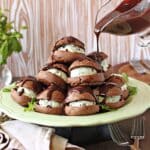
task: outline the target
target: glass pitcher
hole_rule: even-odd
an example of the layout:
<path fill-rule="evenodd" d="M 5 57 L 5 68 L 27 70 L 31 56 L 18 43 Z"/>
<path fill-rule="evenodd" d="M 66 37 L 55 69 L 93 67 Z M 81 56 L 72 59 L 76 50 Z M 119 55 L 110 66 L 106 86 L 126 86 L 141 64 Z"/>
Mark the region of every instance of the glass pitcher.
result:
<path fill-rule="evenodd" d="M 100 16 L 102 12 L 100 10 L 98 13 L 96 18 L 95 31 L 96 32 L 105 32 L 118 35 L 126 35 L 140 32 L 150 27 L 150 0 L 123 0 L 117 7 L 102 18 L 100 18 Z M 113 0 L 109 0 L 108 2 L 103 5 L 101 9 L 105 7 L 103 6 L 109 5 L 113 5 Z"/>
<path fill-rule="evenodd" d="M 0 67 L 0 89 L 5 86 L 9 85 L 12 81 L 12 73 L 8 67 L 7 65 L 3 65 L 1 66 Z"/>
<path fill-rule="evenodd" d="M 126 35 L 138 33 L 142 31 L 147 31 L 142 34 L 139 34 L 140 40 L 141 38 L 140 42 L 141 46 L 150 46 L 150 0 L 127 0 L 119 1 L 119 3 L 118 5 L 117 1 L 110 0 L 106 2 L 105 3 L 98 12 L 96 18 L 95 27 L 94 31 L 96 32 L 94 33 L 100 33 L 102 32 L 109 33 L 117 35 Z M 107 14 L 103 13 L 103 10 L 109 10 L 111 11 Z M 117 6 L 115 9 L 114 3 L 116 4 L 117 2 Z M 113 10 L 112 8 L 113 6 Z"/>

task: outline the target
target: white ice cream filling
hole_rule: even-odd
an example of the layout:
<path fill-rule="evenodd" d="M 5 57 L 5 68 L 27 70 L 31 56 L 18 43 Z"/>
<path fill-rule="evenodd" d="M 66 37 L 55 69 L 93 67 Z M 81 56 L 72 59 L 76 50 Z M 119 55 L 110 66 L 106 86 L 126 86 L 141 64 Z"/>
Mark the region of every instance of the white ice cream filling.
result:
<path fill-rule="evenodd" d="M 53 68 L 46 70 L 51 73 L 56 75 L 57 76 L 61 78 L 65 81 L 67 81 L 67 74 L 64 72 L 56 68 Z"/>
<path fill-rule="evenodd" d="M 113 73 L 110 75 L 115 76 L 122 77 L 122 75 L 121 74 Z"/>
<path fill-rule="evenodd" d="M 39 101 L 39 105 L 42 107 L 48 107 L 49 106 L 53 108 L 60 107 L 62 107 L 62 103 L 58 102 L 54 100 L 40 99 Z"/>
<path fill-rule="evenodd" d="M 109 66 L 109 64 L 108 64 L 106 59 L 104 59 L 101 63 L 102 69 L 105 71 L 107 71 Z"/>
<path fill-rule="evenodd" d="M 127 90 L 127 84 L 123 84 L 121 87 L 122 92 L 123 91 Z"/>
<path fill-rule="evenodd" d="M 120 101 L 121 97 L 120 95 L 118 96 L 116 96 L 106 97 L 106 103 L 115 103 Z"/>
<path fill-rule="evenodd" d="M 91 67 L 81 67 L 73 69 L 72 69 L 70 73 L 70 77 L 78 77 L 82 76 L 91 75 L 97 74 L 97 73 L 96 69 L 95 69 Z"/>
<path fill-rule="evenodd" d="M 89 106 L 95 105 L 96 103 L 92 101 L 82 100 L 78 101 L 71 102 L 70 101 L 69 106 L 76 107 Z"/>
<path fill-rule="evenodd" d="M 100 103 L 103 102 L 103 101 L 105 98 L 101 96 L 98 96 L 97 100 L 99 104 Z"/>
<path fill-rule="evenodd" d="M 58 50 L 63 51 L 68 51 L 74 53 L 80 53 L 84 54 L 85 53 L 84 49 L 81 48 L 72 44 L 68 44 L 59 48 L 58 49 Z"/>
<path fill-rule="evenodd" d="M 17 92 L 19 93 L 23 91 L 24 89 L 23 95 L 24 95 L 31 98 L 35 98 L 36 96 L 35 92 L 27 88 L 23 87 L 18 87 Z"/>

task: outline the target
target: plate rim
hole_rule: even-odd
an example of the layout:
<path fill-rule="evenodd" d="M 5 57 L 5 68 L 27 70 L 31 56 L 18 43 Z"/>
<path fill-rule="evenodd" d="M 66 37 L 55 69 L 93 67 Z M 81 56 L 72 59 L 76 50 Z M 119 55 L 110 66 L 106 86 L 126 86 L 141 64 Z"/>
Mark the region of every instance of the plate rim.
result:
<path fill-rule="evenodd" d="M 96 116 L 96 119 L 99 115 L 103 115 L 100 113 L 92 115 L 84 116 L 69 116 L 51 115 L 43 114 L 36 112 L 23 112 L 23 111 L 19 114 L 15 115 L 13 111 L 11 113 L 11 108 L 9 111 L 7 107 L 8 106 L 2 106 L 2 101 L 0 101 L 0 110 L 6 114 L 11 118 L 20 120 L 25 122 L 37 124 L 46 126 L 59 127 L 77 127 L 94 126 L 106 124 L 110 123 L 117 122 L 128 119 L 135 117 L 142 114 L 147 111 L 150 107 L 150 101 L 148 105 L 143 105 L 142 109 L 139 111 L 132 113 L 129 117 L 129 115 L 124 116 L 122 119 L 120 116 L 118 120 L 118 118 L 112 119 L 108 122 L 108 120 L 104 120 L 98 121 L 100 120 L 94 120 L 90 122 L 89 121 L 87 125 L 84 121 L 85 119 L 83 118 L 86 118 L 86 122 L 87 120 L 87 116 L 90 119 L 94 117 L 92 116 Z M 57 123 L 53 120 L 54 121 L 49 124 L 50 123 L 46 123 L 50 121 L 49 120 L 47 121 L 39 122 L 39 120 L 36 120 L 36 116 L 35 118 L 30 118 L 30 116 L 34 113 L 38 113 L 39 116 L 46 116 L 44 115 L 51 117 L 52 119 L 62 117 L 68 118 L 77 120 L 82 118 L 83 120 L 83 122 L 76 122 L 76 124 L 73 120 L 73 122 L 66 123 L 65 121 L 60 123 L 54 124 Z M 150 93 L 150 86 L 143 82 L 132 78 L 130 76 L 129 80 L 131 81 L 135 81 L 142 84 L 144 86 L 148 87 Z M 0 94 L 0 100 L 3 95 L 4 91 L 3 93 L 1 89 Z M 18 105 L 19 105 L 18 107 L 24 108 L 15 102 L 11 99 L 12 101 Z M 118 108 L 120 109 L 113 111 L 115 112 L 119 110 L 120 110 L 125 107 L 125 106 L 121 108 Z M 25 114 L 25 117 L 21 117 L 22 114 Z M 111 112 L 105 112 L 108 114 L 113 113 Z M 125 104 L 128 105 L 130 104 Z M 3 98 L 2 99 L 3 101 Z"/>

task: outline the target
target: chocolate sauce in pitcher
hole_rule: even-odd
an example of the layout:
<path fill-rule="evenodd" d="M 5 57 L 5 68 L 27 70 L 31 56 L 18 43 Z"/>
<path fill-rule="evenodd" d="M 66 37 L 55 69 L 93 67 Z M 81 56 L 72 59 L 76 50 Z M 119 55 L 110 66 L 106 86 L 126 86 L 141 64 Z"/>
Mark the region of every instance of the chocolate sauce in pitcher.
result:
<path fill-rule="evenodd" d="M 97 47 L 97 51 L 99 54 L 99 37 L 102 32 L 109 33 L 117 35 L 127 35 L 136 33 L 140 32 L 149 27 L 150 27 L 150 0 L 123 0 L 119 6 L 96 23 L 95 27 L 94 32 L 96 36 Z"/>

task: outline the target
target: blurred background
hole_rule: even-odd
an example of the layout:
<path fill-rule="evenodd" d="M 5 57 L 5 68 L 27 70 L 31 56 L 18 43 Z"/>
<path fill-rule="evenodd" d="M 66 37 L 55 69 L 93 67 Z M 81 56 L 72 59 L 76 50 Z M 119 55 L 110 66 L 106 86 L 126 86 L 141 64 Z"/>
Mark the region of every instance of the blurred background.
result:
<path fill-rule="evenodd" d="M 8 63 L 9 68 L 12 70 L 13 76 L 35 75 L 39 70 L 41 66 L 45 64 L 52 48 L 55 42 L 62 37 L 70 35 L 77 37 L 85 43 L 87 53 L 96 50 L 96 41 L 93 30 L 94 30 L 95 20 L 96 14 L 98 10 L 105 1 L 106 0 L 0 0 L 0 8 L 4 9 L 8 9 L 10 10 L 6 13 L 10 21 L 15 21 L 15 26 L 18 30 L 22 26 L 28 26 L 28 30 L 22 30 L 23 35 L 24 37 L 21 41 L 23 48 L 23 52 L 14 54 L 9 58 Z M 122 37 L 103 33 L 100 38 L 101 50 L 109 55 L 108 61 L 113 65 L 133 59 L 139 59 L 143 58 L 146 59 L 150 58 L 150 48 L 142 48 L 138 46 L 136 41 L 138 40 L 136 35 Z M 116 0 L 118 1 L 114 1 L 114 9 L 116 4 L 121 0 Z M 109 12 L 109 8 L 106 8 L 105 12 Z"/>

